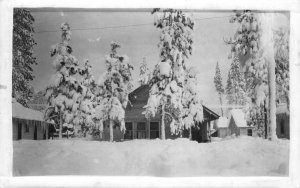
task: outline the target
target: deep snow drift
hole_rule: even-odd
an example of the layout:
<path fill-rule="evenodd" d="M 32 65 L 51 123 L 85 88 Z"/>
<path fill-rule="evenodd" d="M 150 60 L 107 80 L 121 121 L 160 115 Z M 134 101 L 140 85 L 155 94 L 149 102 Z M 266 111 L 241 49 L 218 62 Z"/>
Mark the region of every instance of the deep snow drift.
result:
<path fill-rule="evenodd" d="M 289 153 L 289 140 L 268 141 L 259 138 L 245 137 L 225 139 L 215 139 L 210 143 L 199 143 L 185 139 L 169 140 L 137 140 L 113 143 L 106 142 L 79 140 L 46 140 L 38 141 L 30 140 L 14 141 L 14 175 L 18 176 L 23 175 L 117 175 L 125 176 L 127 175 L 148 176 L 264 176 L 284 176 L 288 175 Z"/>

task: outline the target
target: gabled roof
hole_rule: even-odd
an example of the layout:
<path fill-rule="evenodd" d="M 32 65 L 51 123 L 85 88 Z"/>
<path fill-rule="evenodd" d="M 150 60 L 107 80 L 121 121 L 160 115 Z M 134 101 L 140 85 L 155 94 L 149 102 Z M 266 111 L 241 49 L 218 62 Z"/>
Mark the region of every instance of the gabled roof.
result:
<path fill-rule="evenodd" d="M 231 115 L 231 116 L 234 120 L 238 128 L 239 127 L 250 127 L 246 125 L 248 124 L 247 123 L 246 121 L 244 112 L 240 109 L 233 109 L 230 111 Z"/>
<path fill-rule="evenodd" d="M 134 100 L 139 93 L 143 91 L 144 92 L 149 96 L 150 89 L 151 89 L 149 85 L 142 85 L 140 86 L 134 90 L 129 94 L 129 99 L 130 101 L 134 101 Z M 211 120 L 214 120 L 219 118 L 220 116 L 218 114 L 211 110 L 207 107 L 203 105 L 202 104 L 203 108 L 203 112 L 204 111 L 211 116 L 212 116 Z"/>
<path fill-rule="evenodd" d="M 24 106 L 17 102 L 15 98 L 13 98 L 12 101 L 12 117 L 17 118 L 29 120 L 44 121 L 43 117 L 43 113 L 40 112 L 29 108 L 24 107 Z"/>

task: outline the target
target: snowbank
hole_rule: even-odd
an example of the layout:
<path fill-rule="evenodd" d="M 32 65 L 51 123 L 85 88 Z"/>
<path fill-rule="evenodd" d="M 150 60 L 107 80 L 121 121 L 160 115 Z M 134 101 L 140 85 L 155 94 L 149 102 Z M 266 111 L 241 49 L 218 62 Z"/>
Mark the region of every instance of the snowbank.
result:
<path fill-rule="evenodd" d="M 265 175 L 278 176 L 288 175 L 289 147 L 289 140 L 283 140 L 274 142 L 252 137 L 241 137 L 237 138 L 228 138 L 210 143 L 199 143 L 185 139 L 169 140 L 137 140 L 113 143 L 107 142 L 76 140 L 49 140 L 35 141 L 23 140 L 14 142 L 14 175 L 20 176 L 25 175 L 104 175 L 108 176 L 112 175 L 161 176 L 261 176 Z"/>

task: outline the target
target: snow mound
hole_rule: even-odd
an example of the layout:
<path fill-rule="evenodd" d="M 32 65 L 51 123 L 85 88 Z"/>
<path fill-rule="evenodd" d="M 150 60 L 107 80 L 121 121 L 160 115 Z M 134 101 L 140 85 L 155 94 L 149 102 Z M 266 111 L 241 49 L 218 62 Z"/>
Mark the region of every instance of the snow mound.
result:
<path fill-rule="evenodd" d="M 208 143 L 198 143 L 187 139 L 165 140 L 136 140 L 121 142 L 105 142 L 81 140 L 77 139 L 59 140 L 46 140 L 36 141 L 30 140 L 14 141 L 14 159 L 13 172 L 15 176 L 34 175 L 91 175 L 114 176 L 162 176 L 166 177 L 173 176 L 284 176 L 288 175 L 289 157 L 289 140 L 272 141 L 251 137 L 241 136 L 236 138 L 219 139 L 214 142 Z"/>
<path fill-rule="evenodd" d="M 230 111 L 231 115 L 236 123 L 237 126 L 240 127 L 248 127 L 247 124 L 245 117 L 245 116 L 244 112 L 240 109 L 234 109 Z"/>

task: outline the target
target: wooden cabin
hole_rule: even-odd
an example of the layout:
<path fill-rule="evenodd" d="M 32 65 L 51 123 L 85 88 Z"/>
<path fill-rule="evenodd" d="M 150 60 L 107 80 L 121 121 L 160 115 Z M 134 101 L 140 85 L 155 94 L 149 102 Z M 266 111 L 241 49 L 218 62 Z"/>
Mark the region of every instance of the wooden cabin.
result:
<path fill-rule="evenodd" d="M 120 126 L 116 122 L 114 128 L 114 141 L 128 140 L 137 139 L 154 139 L 161 138 L 161 117 L 162 116 L 158 115 L 148 120 L 142 112 L 146 109 L 142 108 L 147 104 L 150 88 L 148 85 L 142 85 L 129 94 L 129 103 L 125 111 L 125 121 L 126 131 L 124 135 L 120 130 Z M 198 124 L 192 128 L 192 140 L 195 140 L 199 142 L 206 142 L 210 141 L 210 122 L 218 118 L 218 114 L 212 111 L 205 106 L 203 106 L 204 120 L 203 122 Z M 179 135 L 171 135 L 170 122 L 165 121 L 165 127 L 166 139 L 174 139 L 179 137 Z M 109 127 L 107 123 L 104 125 L 103 140 L 109 140 Z M 189 130 L 183 130 L 182 137 L 189 138 Z"/>
<path fill-rule="evenodd" d="M 13 136 L 13 140 L 27 139 L 28 140 L 43 140 L 48 139 L 48 126 L 49 124 L 43 120 L 43 113 L 40 112 L 23 106 L 14 99 L 12 101 L 12 114 Z"/>
<path fill-rule="evenodd" d="M 214 127 L 214 129 L 217 131 L 211 136 L 216 137 L 224 138 L 229 135 L 229 130 L 228 125 L 229 127 L 229 121 L 227 117 L 221 117 L 215 122 Z"/>
<path fill-rule="evenodd" d="M 256 134 L 254 131 L 254 126 L 248 126 L 246 121 L 244 112 L 240 109 L 232 109 L 230 112 L 230 116 L 229 120 L 228 129 L 229 129 L 228 134 L 229 135 L 235 134 L 237 136 L 243 135 L 248 136 L 255 136 Z"/>

